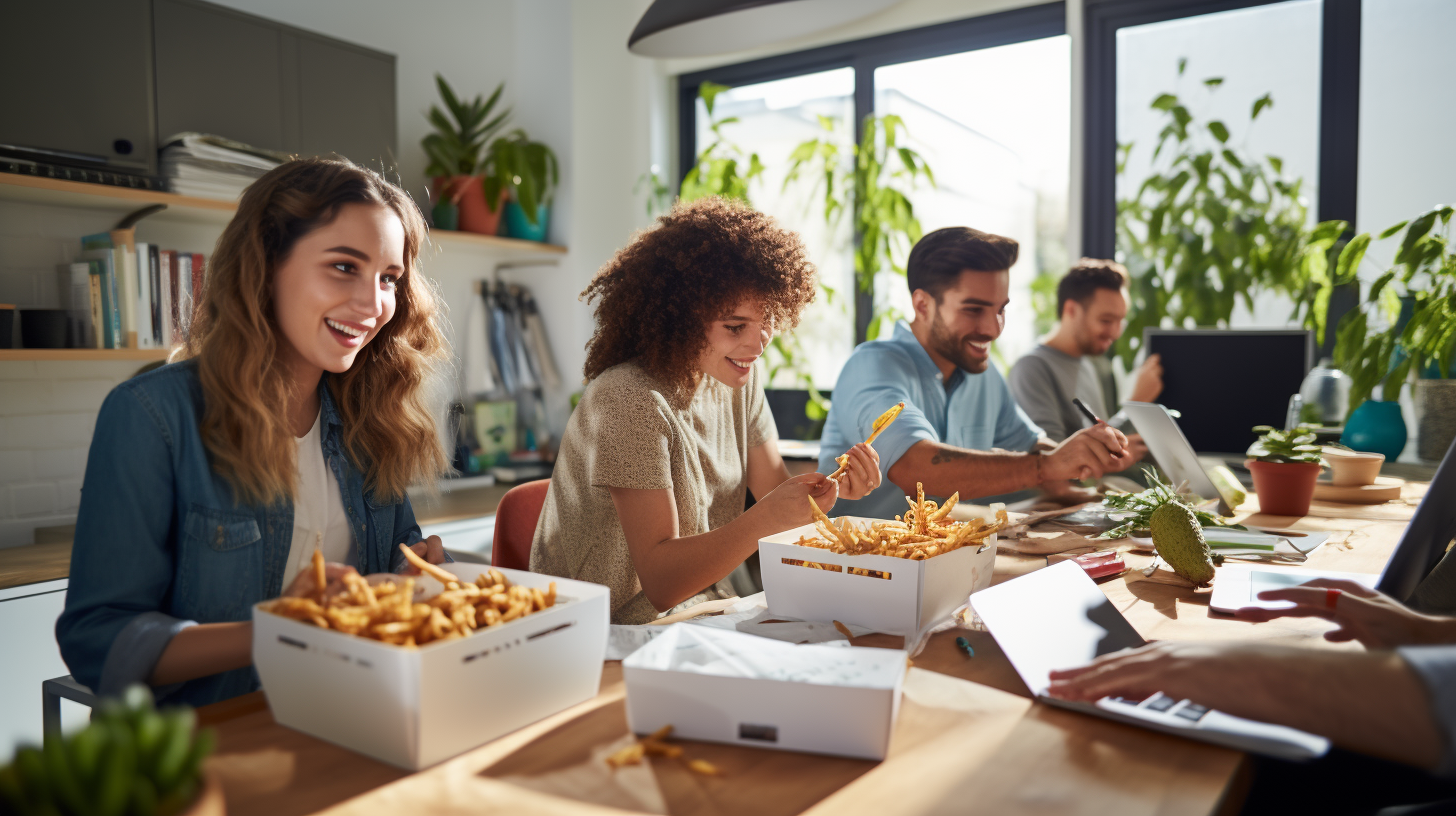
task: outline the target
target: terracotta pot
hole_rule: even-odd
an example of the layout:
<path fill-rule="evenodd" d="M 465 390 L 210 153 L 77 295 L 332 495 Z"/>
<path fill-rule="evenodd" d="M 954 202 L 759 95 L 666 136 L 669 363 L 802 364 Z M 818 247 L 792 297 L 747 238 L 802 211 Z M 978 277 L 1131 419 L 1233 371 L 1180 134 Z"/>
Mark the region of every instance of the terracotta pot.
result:
<path fill-rule="evenodd" d="M 1331 470 L 1331 484 L 1338 486 L 1360 486 L 1374 484 L 1385 458 L 1384 454 L 1374 453 L 1348 452 L 1337 449 L 1328 449 L 1324 455 L 1325 462 Z"/>
<path fill-rule="evenodd" d="M 436 200 L 447 199 L 457 200 L 458 210 L 458 230 L 488 235 L 498 234 L 506 192 L 501 192 L 501 200 L 493 213 L 485 204 L 482 179 L 477 176 L 455 176 L 450 178 L 437 177 L 433 179 Z"/>
<path fill-rule="evenodd" d="M 1312 463 L 1269 462 L 1247 459 L 1244 464 L 1251 472 L 1261 513 L 1284 516 L 1302 516 L 1308 513 L 1321 465 Z"/>

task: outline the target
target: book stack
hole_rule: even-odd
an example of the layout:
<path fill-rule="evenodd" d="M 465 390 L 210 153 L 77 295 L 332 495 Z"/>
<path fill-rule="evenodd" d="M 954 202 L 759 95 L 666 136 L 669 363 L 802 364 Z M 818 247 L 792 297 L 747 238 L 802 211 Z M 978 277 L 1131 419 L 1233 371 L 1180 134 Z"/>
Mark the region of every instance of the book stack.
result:
<path fill-rule="evenodd" d="M 266 150 L 216 136 L 197 133 L 182 133 L 167 139 L 161 151 L 161 169 L 172 191 L 184 195 L 233 201 L 238 199 L 244 189 L 258 178 L 291 157 L 285 154 Z"/>
<path fill-rule="evenodd" d="M 69 346 L 84 348 L 169 348 L 184 341 L 192 317 L 195 295 L 201 292 L 205 267 L 203 254 L 162 249 L 154 244 L 136 242 L 132 229 L 121 229 L 82 237 L 82 251 L 68 268 L 68 277 L 64 282 L 69 313 Z"/>

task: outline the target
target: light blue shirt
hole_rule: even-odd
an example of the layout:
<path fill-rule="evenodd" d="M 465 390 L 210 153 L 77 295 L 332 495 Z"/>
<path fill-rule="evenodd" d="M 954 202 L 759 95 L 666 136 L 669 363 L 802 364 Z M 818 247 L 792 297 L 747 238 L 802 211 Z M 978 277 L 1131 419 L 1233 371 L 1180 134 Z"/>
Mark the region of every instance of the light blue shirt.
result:
<path fill-rule="evenodd" d="M 978 375 L 956 368 L 948 383 L 907 325 L 898 321 L 891 339 L 867 342 L 857 347 L 840 374 L 822 436 L 819 471 L 828 474 L 837 468 L 834 458 L 868 437 L 876 418 L 898 402 L 905 401 L 905 411 L 875 440 L 874 447 L 879 455 L 882 483 L 876 490 L 861 500 L 840 500 L 834 507 L 835 515 L 890 518 L 905 511 L 904 493 L 888 480 L 888 472 L 895 462 L 918 441 L 927 440 L 973 450 L 999 449 L 1028 451 L 1043 433 L 1017 405 L 1002 375 L 992 365 Z"/>

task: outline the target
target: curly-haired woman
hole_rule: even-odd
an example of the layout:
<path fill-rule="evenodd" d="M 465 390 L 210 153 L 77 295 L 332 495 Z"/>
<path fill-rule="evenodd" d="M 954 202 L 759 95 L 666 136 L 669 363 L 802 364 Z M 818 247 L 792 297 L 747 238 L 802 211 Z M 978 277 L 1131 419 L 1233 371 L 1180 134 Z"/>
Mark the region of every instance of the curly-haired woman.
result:
<path fill-rule="evenodd" d="M 367 574 L 401 568 L 400 542 L 435 562 L 446 560 L 438 538 L 423 542 L 404 488 L 443 471 L 446 463 L 422 388 L 427 375 L 445 354 L 436 298 L 416 266 L 426 227 L 411 200 L 377 174 L 344 161 L 313 159 L 285 163 L 250 186 L 217 244 L 182 360 L 134 378 L 113 389 L 100 410 L 90 450 L 75 535 L 66 607 L 56 627 L 62 653 L 75 678 L 106 695 L 134 682 L 152 683 L 160 697 L 196 705 L 227 698 L 258 688 L 251 662 L 251 605 L 314 580 L 302 567 L 320 545 L 335 581 L 351 568 Z"/>
<path fill-rule="evenodd" d="M 817 473 L 790 478 L 777 450 L 775 429 L 755 363 L 775 331 L 792 330 L 815 291 L 814 272 L 796 235 L 777 226 L 767 215 L 711 197 L 679 206 L 637 237 L 598 273 L 582 296 L 596 303 L 596 331 L 588 346 L 587 387 L 568 424 L 531 550 L 531 570 L 604 584 L 611 589 L 612 623 L 641 625 L 678 606 L 733 594 L 727 576 L 757 549 L 758 539 L 811 521 L 807 496 L 827 512 L 838 497 L 860 498 L 880 484 L 878 457 L 868 445 L 852 448 L 848 475 L 841 484 Z M 745 492 L 751 492 L 757 502 L 745 512 Z"/>

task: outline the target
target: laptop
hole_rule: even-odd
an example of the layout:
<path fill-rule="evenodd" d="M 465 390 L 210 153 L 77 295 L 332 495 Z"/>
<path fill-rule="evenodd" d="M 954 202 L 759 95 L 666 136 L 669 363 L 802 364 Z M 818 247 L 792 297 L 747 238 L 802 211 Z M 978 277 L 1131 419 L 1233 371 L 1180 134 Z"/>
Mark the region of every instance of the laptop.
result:
<path fill-rule="evenodd" d="M 1294 761 L 1312 759 L 1324 755 L 1331 745 L 1327 739 L 1291 728 L 1232 716 L 1185 699 L 1178 699 L 1158 693 L 1141 700 L 1107 697 L 1091 703 L 1067 701 L 1046 696 L 1050 671 L 1084 665 L 1100 655 L 1145 645 L 1145 641 L 1085 572 L 1074 562 L 1064 561 L 970 595 L 970 603 L 1035 698 L 1048 704 L 1217 745 Z"/>
<path fill-rule="evenodd" d="M 1170 479 L 1175 487 L 1185 482 L 1192 493 L 1205 498 L 1219 497 L 1218 511 L 1220 515 L 1230 515 L 1232 509 L 1201 465 L 1193 447 L 1183 433 L 1179 424 L 1167 408 L 1157 403 L 1129 401 L 1123 404 L 1122 412 L 1127 416 L 1143 439 L 1151 456 Z"/>

